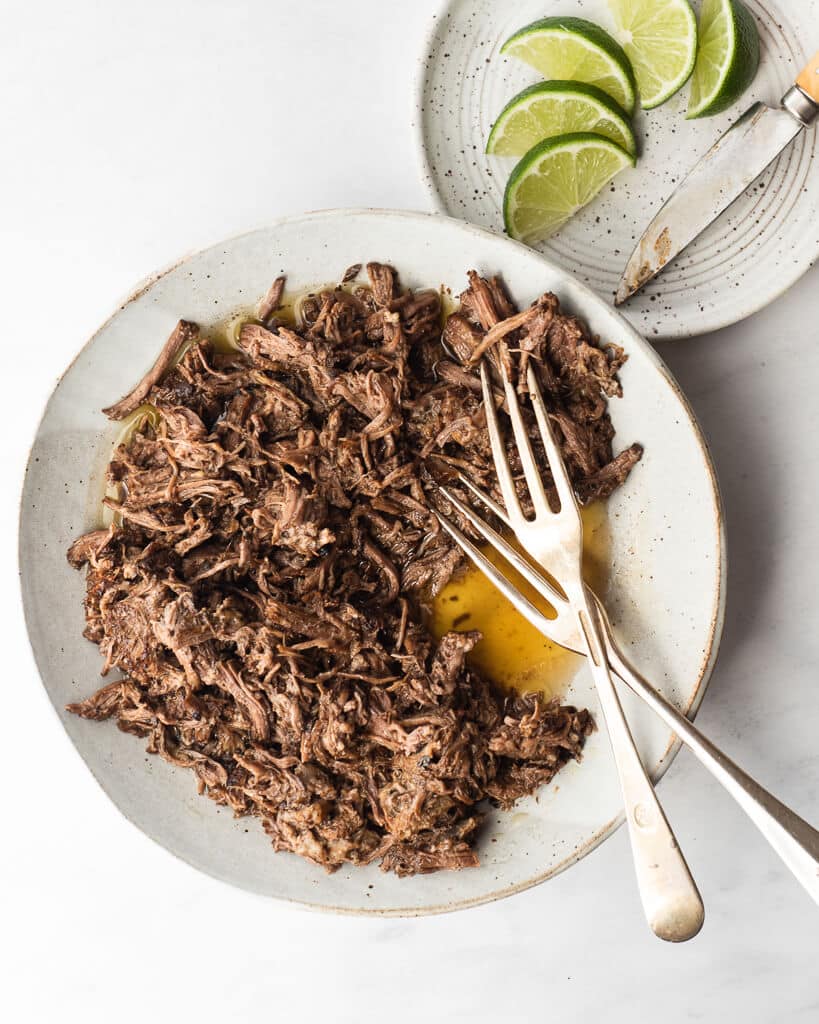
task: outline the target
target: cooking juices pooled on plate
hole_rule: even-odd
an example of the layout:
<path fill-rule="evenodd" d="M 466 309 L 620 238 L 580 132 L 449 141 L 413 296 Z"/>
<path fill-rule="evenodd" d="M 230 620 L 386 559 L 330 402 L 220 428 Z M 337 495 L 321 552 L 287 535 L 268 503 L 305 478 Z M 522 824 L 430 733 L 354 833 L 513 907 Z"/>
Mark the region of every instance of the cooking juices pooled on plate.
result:
<path fill-rule="evenodd" d="M 547 639 L 526 620 L 503 594 L 474 566 L 466 563 L 430 603 L 430 627 L 437 638 L 452 630 L 462 632 L 477 630 L 482 638 L 468 655 L 468 660 L 475 668 L 503 690 L 523 692 L 537 691 L 549 698 L 561 696 L 582 658 Z M 594 593 L 605 594 L 609 564 L 610 532 L 605 502 L 595 502 L 582 509 L 584 528 L 584 576 Z M 495 564 L 503 567 L 504 573 L 535 606 L 546 615 L 550 614 L 549 604 L 512 567 L 505 564 L 492 546 L 482 546 L 483 553 Z"/>
<path fill-rule="evenodd" d="M 217 337 L 186 323 L 176 353 L 164 346 L 162 375 L 154 371 L 113 409 L 124 418 L 142 401 L 154 411 L 139 418 L 113 453 L 104 503 L 116 520 L 76 540 L 68 555 L 73 566 L 86 569 L 86 634 L 119 676 L 68 709 L 92 721 L 114 718 L 121 729 L 147 740 L 147 750 L 195 774 L 200 791 L 239 814 L 258 817 L 276 849 L 293 852 L 330 869 L 373 862 L 401 875 L 476 865 L 482 800 L 506 807 L 550 781 L 567 761 L 578 758 L 592 724 L 589 714 L 538 693 L 503 693 L 467 656 L 479 640 L 478 632 L 433 634 L 423 609 L 459 571 L 463 557 L 434 516 L 441 483 L 468 501 L 459 473 L 468 473 L 498 499 L 476 365 L 483 356 L 497 369 L 501 359 L 518 387 L 525 386 L 527 364 L 535 369 L 561 437 L 576 489 L 586 503 L 603 499 L 624 481 L 641 454 L 636 444 L 614 457 L 606 398 L 620 394 L 617 372 L 626 357 L 617 346 L 605 348 L 548 293 L 518 313 L 500 280 L 469 273 L 469 285 L 442 330 L 440 294 L 400 289 L 394 269 L 374 262 L 366 267 L 370 284 L 328 288 L 301 301 L 287 324 L 275 306 L 284 300 L 283 283 L 265 315 L 245 318 Z"/>

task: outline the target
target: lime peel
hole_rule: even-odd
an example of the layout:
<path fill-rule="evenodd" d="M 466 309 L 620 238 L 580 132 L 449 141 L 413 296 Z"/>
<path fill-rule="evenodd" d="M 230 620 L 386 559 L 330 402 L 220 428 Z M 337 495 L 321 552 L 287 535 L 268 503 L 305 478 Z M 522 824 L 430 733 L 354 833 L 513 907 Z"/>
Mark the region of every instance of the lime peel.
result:
<path fill-rule="evenodd" d="M 502 45 L 501 53 L 519 58 L 532 66 L 547 79 L 579 81 L 599 87 L 610 96 L 629 114 L 633 112 L 636 101 L 636 84 L 630 62 L 622 48 L 610 35 L 597 25 L 584 19 L 571 17 L 552 17 L 539 20 L 519 30 Z"/>
<path fill-rule="evenodd" d="M 545 140 L 531 149 L 514 168 L 507 184 L 504 199 L 504 221 L 507 232 L 511 237 L 527 242 L 542 240 L 556 231 L 580 209 L 586 205 L 624 168 L 636 164 L 634 156 L 612 141 L 592 133 L 573 133 Z"/>
<path fill-rule="evenodd" d="M 608 0 L 617 29 L 617 36 L 632 64 L 643 107 L 648 110 L 659 106 L 681 89 L 691 76 L 696 63 L 698 34 L 696 18 L 688 0 Z"/>
<path fill-rule="evenodd" d="M 760 56 L 759 34 L 754 18 L 740 0 L 704 0 L 700 15 L 699 49 L 692 79 L 688 119 L 714 115 L 723 112 L 735 103 L 753 81 L 758 68 Z"/>
<path fill-rule="evenodd" d="M 534 85 L 522 91 L 504 107 L 492 128 L 485 149 L 491 155 L 520 157 L 543 139 L 563 134 L 592 131 L 612 140 L 632 154 L 636 154 L 636 142 L 626 114 L 603 90 L 589 84 L 569 81 L 551 81 Z"/>

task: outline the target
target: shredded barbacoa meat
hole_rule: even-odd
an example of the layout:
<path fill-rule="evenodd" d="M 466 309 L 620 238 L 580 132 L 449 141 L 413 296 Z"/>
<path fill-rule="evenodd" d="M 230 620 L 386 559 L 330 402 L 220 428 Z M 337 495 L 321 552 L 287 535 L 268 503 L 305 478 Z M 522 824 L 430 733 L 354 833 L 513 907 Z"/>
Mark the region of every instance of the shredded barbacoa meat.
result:
<path fill-rule="evenodd" d="M 108 474 L 121 499 L 106 498 L 118 524 L 80 537 L 68 552 L 72 566 L 87 565 L 86 636 L 122 676 L 68 710 L 91 720 L 115 718 L 120 729 L 148 739 L 148 750 L 196 774 L 200 791 L 239 814 L 258 816 L 277 850 L 290 850 L 330 869 L 373 861 L 402 875 L 476 865 L 475 841 L 485 797 L 505 808 L 549 781 L 569 759 L 577 759 L 592 725 L 589 714 L 533 695 L 501 695 L 465 663 L 478 633 L 449 633 L 436 643 L 424 623 L 423 603 L 449 580 L 462 559 L 429 510 L 440 498 L 433 482 L 444 482 L 468 500 L 457 474 L 463 470 L 496 495 L 475 362 L 483 354 L 508 365 L 520 390 L 525 391 L 525 367 L 532 364 L 550 401 L 577 491 L 585 501 L 605 497 L 624 480 L 641 453 L 636 444 L 614 458 L 606 398 L 621 394 L 616 372 L 626 358 L 621 349 L 596 345 L 579 320 L 562 314 L 555 296 L 547 294 L 518 314 L 499 280 L 469 274 L 470 284 L 442 333 L 439 293 L 402 291 L 390 266 L 369 264 L 369 287 L 329 289 L 305 300 L 298 331 L 274 318 L 284 283 L 278 279 L 260 305 L 260 320 L 243 325 L 236 353 L 220 353 L 183 320 L 151 372 L 109 415 L 121 418 L 146 398 L 157 410 L 115 451 Z M 180 345 L 195 336 L 179 362 L 169 368 Z"/>

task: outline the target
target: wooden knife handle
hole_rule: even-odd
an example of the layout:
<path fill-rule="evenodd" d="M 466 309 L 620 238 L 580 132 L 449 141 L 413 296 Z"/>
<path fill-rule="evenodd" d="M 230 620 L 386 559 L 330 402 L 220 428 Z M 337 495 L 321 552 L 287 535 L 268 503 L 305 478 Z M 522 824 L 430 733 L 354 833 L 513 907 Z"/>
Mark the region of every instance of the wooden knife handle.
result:
<path fill-rule="evenodd" d="M 819 104 L 819 50 L 803 69 L 797 78 L 796 83 L 815 103 Z"/>

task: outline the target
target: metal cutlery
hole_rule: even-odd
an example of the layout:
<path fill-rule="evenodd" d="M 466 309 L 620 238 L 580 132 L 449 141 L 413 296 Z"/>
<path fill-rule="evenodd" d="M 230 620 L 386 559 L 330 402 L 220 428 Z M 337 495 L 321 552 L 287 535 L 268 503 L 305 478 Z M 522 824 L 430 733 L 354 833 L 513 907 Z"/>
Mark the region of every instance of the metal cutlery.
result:
<path fill-rule="evenodd" d="M 692 723 L 650 685 L 626 658 L 618 644 L 603 605 L 586 586 L 586 617 L 593 617 L 601 633 L 605 659 L 614 671 L 678 736 L 745 811 L 803 887 L 819 904 L 819 832 L 755 781 L 700 732 Z M 579 653 L 588 653 L 589 643 L 567 594 L 560 592 L 550 580 L 502 536 L 446 488 L 440 488 L 444 497 L 494 549 L 547 600 L 557 615 L 549 618 L 525 598 L 448 517 L 438 512 L 438 520 L 467 555 L 536 629 L 558 644 Z M 538 387 L 530 368 L 529 387 L 556 485 L 574 499 L 559 450 L 552 437 L 548 417 Z M 517 532 L 518 516 L 504 509 L 464 475 L 461 480 L 500 520 Z M 562 587 L 561 568 L 567 557 L 551 558 L 555 542 L 541 537 L 536 545 L 543 558 L 531 552 Z M 500 465 L 508 469 L 486 373 L 482 367 L 484 395 L 494 454 L 498 444 L 503 455 Z M 505 382 L 509 410 L 518 410 L 512 421 L 516 436 L 520 426 L 520 412 L 513 389 Z M 505 501 L 511 476 L 499 476 Z M 527 482 L 534 468 L 521 454 Z M 551 522 L 540 516 L 542 534 L 550 532 Z M 511 508 L 519 509 L 516 493 Z M 527 542 L 518 535 L 525 549 Z"/>
<path fill-rule="evenodd" d="M 761 103 L 754 104 L 711 148 L 680 184 L 649 225 L 637 245 L 624 272 L 615 300 L 618 306 L 637 292 L 721 215 L 819 115 L 819 51 L 801 72 L 777 108 Z"/>
<path fill-rule="evenodd" d="M 528 383 L 533 406 L 560 503 L 559 511 L 552 510 L 534 455 L 515 392 L 505 372 L 500 368 L 513 430 L 535 514 L 530 521 L 523 514 L 500 430 L 485 361 L 481 366 L 484 405 L 495 466 L 511 527 L 527 552 L 553 572 L 566 596 L 565 612 L 572 615 L 583 650 L 588 657 L 608 730 L 622 790 L 639 891 L 648 923 L 658 937 L 671 941 L 684 941 L 696 935 L 703 924 L 704 910 L 700 895 L 637 752 L 614 687 L 594 601 L 584 585 L 581 572 L 582 524 L 574 493 L 548 421 L 548 416 L 531 367 L 528 372 Z"/>

